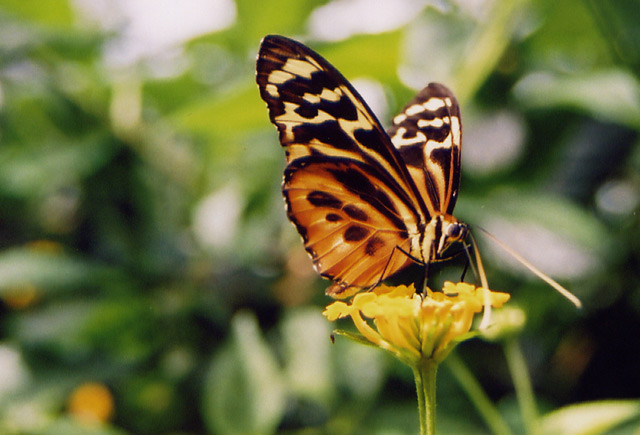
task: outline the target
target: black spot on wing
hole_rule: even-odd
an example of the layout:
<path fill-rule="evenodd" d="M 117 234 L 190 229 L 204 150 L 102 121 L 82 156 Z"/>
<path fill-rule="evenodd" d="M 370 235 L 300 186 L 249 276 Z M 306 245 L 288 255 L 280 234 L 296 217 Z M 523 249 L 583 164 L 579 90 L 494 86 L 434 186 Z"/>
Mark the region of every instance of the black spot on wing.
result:
<path fill-rule="evenodd" d="M 317 124 L 303 124 L 296 126 L 292 129 L 296 143 L 308 143 L 315 139 L 333 146 L 340 149 L 350 150 L 356 148 L 353 140 L 343 130 L 336 121 L 330 120 Z"/>
<path fill-rule="evenodd" d="M 367 241 L 365 248 L 365 253 L 370 256 L 374 255 L 377 251 L 385 245 L 384 241 L 381 239 L 377 237 L 373 237 Z"/>
<path fill-rule="evenodd" d="M 343 203 L 337 198 L 329 193 L 315 190 L 309 193 L 306 198 L 308 202 L 315 206 L 320 207 L 325 207 L 337 209 L 341 208 Z"/>
<path fill-rule="evenodd" d="M 347 204 L 343 209 L 344 212 L 352 219 L 360 221 L 365 222 L 368 220 L 368 216 L 366 212 L 352 204 Z"/>
<path fill-rule="evenodd" d="M 307 119 L 311 119 L 315 118 L 318 114 L 318 109 L 317 105 L 316 105 L 308 103 L 306 104 L 301 104 L 293 111 L 297 114 Z"/>
<path fill-rule="evenodd" d="M 356 225 L 350 225 L 345 231 L 343 237 L 345 241 L 350 242 L 358 242 L 366 238 L 369 233 L 369 229 Z"/>
<path fill-rule="evenodd" d="M 285 170 L 283 184 L 285 189 L 294 182 L 293 180 L 300 171 L 313 170 L 327 173 L 331 177 L 326 180 L 326 190 L 334 191 L 344 190 L 360 199 L 349 200 L 346 212 L 343 208 L 343 200 L 325 192 L 321 188 L 308 194 L 310 202 L 315 201 L 314 205 L 323 206 L 328 203 L 330 208 L 341 208 L 351 219 L 364 221 L 364 214 L 369 218 L 373 212 L 377 212 L 391 222 L 396 229 L 406 237 L 407 228 L 394 201 L 381 187 L 377 187 L 376 183 L 392 191 L 399 198 L 403 198 L 404 193 L 400 191 L 397 185 L 386 183 L 387 178 L 375 168 L 358 161 L 345 158 L 313 154 L 308 156 L 298 158 L 291 162 Z M 403 202 L 409 209 L 414 211 L 413 204 Z M 349 207 L 354 205 L 362 214 Z"/>
<path fill-rule="evenodd" d="M 340 215 L 333 213 L 328 213 L 325 217 L 325 219 L 329 222 L 337 222 L 342 220 L 343 219 Z"/>

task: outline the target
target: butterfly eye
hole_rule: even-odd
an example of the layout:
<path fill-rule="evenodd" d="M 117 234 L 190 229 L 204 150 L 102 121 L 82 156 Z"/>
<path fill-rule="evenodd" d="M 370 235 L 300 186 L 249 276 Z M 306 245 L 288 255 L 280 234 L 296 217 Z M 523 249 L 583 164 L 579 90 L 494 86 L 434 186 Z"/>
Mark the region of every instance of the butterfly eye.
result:
<path fill-rule="evenodd" d="M 457 240 L 463 239 L 465 237 L 467 230 L 466 226 L 462 224 L 458 223 L 454 223 L 454 224 L 449 225 L 447 229 L 447 236 L 452 239 Z"/>

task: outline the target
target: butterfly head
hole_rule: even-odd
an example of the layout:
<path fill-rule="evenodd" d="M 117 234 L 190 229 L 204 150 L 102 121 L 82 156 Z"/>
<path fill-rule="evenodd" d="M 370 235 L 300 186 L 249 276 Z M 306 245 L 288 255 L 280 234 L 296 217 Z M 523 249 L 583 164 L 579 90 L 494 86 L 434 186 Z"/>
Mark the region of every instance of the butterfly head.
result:
<path fill-rule="evenodd" d="M 437 249 L 437 255 L 439 258 L 452 243 L 463 241 L 467 237 L 468 231 L 468 226 L 464 223 L 458 221 L 455 217 L 448 215 L 443 215 L 441 221 L 441 231 Z"/>

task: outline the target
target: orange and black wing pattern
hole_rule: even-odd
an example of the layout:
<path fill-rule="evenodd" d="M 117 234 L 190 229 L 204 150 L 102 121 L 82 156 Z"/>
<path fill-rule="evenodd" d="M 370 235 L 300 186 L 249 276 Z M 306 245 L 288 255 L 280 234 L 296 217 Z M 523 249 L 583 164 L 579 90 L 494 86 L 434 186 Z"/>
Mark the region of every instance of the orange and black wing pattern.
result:
<path fill-rule="evenodd" d="M 271 121 L 277 127 L 287 162 L 284 174 L 283 190 L 288 216 L 299 232 L 316 269 L 321 275 L 335 282 L 326 292 L 335 297 L 344 297 L 377 284 L 417 260 L 428 263 L 431 250 L 424 259 L 425 228 L 435 215 L 453 207 L 459 174 L 459 138 L 453 139 L 456 132 L 453 128 L 431 139 L 438 141 L 448 135 L 450 141 L 458 143 L 457 155 L 449 161 L 442 159 L 433 166 L 426 162 L 424 175 L 413 174 L 413 150 L 404 143 L 393 141 L 364 101 L 350 83 L 331 65 L 319 55 L 300 43 L 284 37 L 270 35 L 263 39 L 257 60 L 257 81 L 261 96 L 268 106 Z M 409 140 L 408 135 L 426 127 L 415 117 L 401 114 L 392 128 L 396 136 Z M 455 99 L 442 88 L 442 93 L 429 91 L 429 110 L 438 98 L 450 109 L 449 126 L 457 115 Z M 422 117 L 432 121 L 443 113 L 423 110 Z M 429 156 L 438 154 L 433 141 L 425 140 L 423 146 L 434 148 Z M 453 173 L 446 168 L 455 166 Z"/>

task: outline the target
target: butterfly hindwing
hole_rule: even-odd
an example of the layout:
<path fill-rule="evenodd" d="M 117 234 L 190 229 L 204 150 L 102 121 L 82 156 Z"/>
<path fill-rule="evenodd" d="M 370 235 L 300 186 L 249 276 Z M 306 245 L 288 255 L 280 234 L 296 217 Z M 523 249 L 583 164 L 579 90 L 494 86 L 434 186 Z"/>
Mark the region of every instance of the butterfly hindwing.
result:
<path fill-rule="evenodd" d="M 343 158 L 310 156 L 298 159 L 286 168 L 283 189 L 289 217 L 302 236 L 307 250 L 313 259 L 316 270 L 322 275 L 336 282 L 328 292 L 333 295 L 346 296 L 359 287 L 371 286 L 406 266 L 410 259 L 399 251 L 398 247 L 410 252 L 410 231 L 416 232 L 416 223 L 404 218 L 409 212 L 395 189 L 383 181 L 375 168 L 356 161 Z"/>
<path fill-rule="evenodd" d="M 402 112 L 393 119 L 393 124 L 388 131 L 394 145 L 399 150 L 416 185 L 425 201 L 431 215 L 443 213 L 452 214 L 458 192 L 460 175 L 461 133 L 460 110 L 455 96 L 443 84 L 431 83 L 406 105 Z"/>

